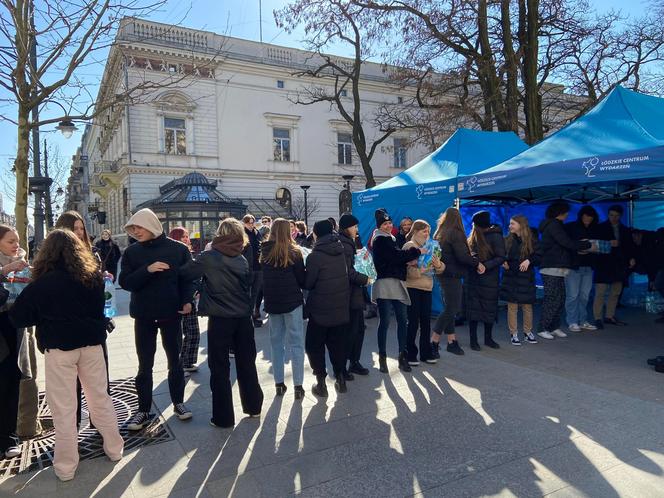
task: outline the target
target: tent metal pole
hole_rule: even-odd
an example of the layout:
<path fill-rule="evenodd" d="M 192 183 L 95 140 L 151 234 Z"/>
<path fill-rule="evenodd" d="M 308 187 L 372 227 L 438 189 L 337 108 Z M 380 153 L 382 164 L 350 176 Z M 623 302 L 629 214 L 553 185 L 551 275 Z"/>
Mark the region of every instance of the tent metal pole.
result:
<path fill-rule="evenodd" d="M 629 198 L 629 224 L 630 228 L 634 228 L 634 210 L 635 204 L 634 199 L 632 195 L 630 195 Z"/>

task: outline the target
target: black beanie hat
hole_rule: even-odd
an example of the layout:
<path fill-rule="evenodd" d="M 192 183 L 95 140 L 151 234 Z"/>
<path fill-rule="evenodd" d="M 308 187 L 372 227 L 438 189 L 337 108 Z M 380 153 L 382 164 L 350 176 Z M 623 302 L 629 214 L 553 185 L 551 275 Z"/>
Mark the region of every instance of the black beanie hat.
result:
<path fill-rule="evenodd" d="M 357 225 L 359 225 L 359 221 L 356 217 L 349 213 L 345 213 L 340 217 L 339 222 L 339 229 L 342 230 Z"/>
<path fill-rule="evenodd" d="M 322 237 L 333 233 L 333 225 L 328 219 L 317 221 L 314 225 L 313 231 L 317 238 L 321 238 Z"/>
<path fill-rule="evenodd" d="M 392 219 L 389 215 L 384 208 L 381 208 L 375 211 L 376 227 L 380 228 L 382 224 L 388 221 L 391 221 Z"/>
<path fill-rule="evenodd" d="M 486 229 L 491 226 L 490 215 L 489 211 L 482 210 L 484 211 L 479 211 L 474 214 L 472 218 L 472 221 L 474 225 L 480 228 Z"/>

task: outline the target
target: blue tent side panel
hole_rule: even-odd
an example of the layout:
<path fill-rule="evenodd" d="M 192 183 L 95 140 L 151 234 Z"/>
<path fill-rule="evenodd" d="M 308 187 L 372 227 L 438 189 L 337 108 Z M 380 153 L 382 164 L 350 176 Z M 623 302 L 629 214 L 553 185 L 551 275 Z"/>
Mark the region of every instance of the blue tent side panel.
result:
<path fill-rule="evenodd" d="M 664 99 L 640 94 L 617 86 L 605 99 L 584 115 L 520 154 L 486 170 L 471 175 L 459 183 L 460 198 L 528 189 L 533 187 L 620 181 L 664 176 Z"/>

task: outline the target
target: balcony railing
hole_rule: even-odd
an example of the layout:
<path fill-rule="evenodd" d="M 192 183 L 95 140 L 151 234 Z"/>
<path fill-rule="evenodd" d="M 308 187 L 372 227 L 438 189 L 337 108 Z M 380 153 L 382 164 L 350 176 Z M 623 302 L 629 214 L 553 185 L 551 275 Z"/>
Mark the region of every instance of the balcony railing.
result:
<path fill-rule="evenodd" d="M 152 23 L 136 19 L 131 19 L 123 22 L 118 35 L 119 39 L 141 42 L 162 44 L 206 51 L 211 47 L 211 41 L 207 33 L 180 27 Z"/>

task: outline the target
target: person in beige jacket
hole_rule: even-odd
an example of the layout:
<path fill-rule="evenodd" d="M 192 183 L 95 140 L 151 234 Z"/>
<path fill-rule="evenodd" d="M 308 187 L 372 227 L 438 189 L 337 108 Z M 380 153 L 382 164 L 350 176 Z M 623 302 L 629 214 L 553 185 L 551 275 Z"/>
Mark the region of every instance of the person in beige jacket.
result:
<path fill-rule="evenodd" d="M 422 362 L 434 365 L 437 361 L 432 355 L 430 342 L 433 277 L 428 268 L 423 268 L 418 265 L 418 259 L 408 264 L 406 286 L 412 303 L 408 308 L 407 343 L 407 356 L 409 365 L 414 366 L 419 365 L 418 357 L 418 347 L 414 344 L 419 329 L 420 333 L 419 344 L 419 357 Z M 426 221 L 417 219 L 413 224 L 411 229 L 406 238 L 407 241 L 403 247 L 404 250 L 414 247 L 419 249 L 425 247 L 429 239 L 431 228 Z M 444 271 L 446 265 L 435 255 L 431 255 L 431 263 L 434 272 L 438 274 Z"/>

